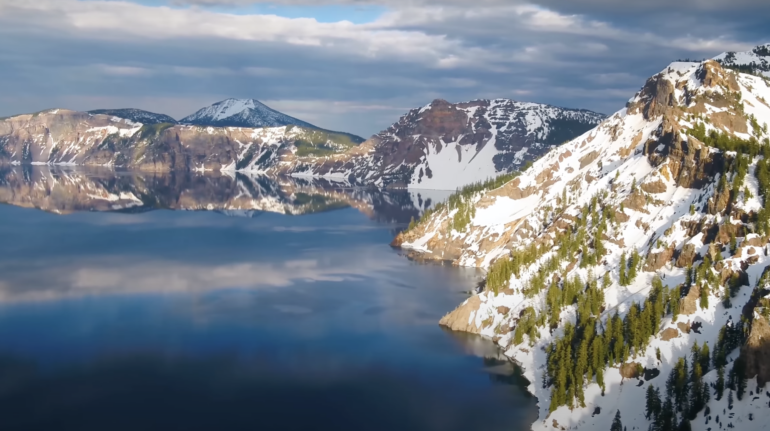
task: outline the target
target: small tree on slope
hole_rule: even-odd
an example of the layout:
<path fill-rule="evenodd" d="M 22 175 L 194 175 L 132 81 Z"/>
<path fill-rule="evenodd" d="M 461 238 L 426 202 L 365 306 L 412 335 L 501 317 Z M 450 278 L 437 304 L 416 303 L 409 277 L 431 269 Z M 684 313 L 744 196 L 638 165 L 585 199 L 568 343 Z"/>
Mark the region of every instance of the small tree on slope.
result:
<path fill-rule="evenodd" d="M 620 412 L 618 409 L 615 416 L 611 426 L 610 431 L 623 431 L 623 427 L 622 425 Z"/>

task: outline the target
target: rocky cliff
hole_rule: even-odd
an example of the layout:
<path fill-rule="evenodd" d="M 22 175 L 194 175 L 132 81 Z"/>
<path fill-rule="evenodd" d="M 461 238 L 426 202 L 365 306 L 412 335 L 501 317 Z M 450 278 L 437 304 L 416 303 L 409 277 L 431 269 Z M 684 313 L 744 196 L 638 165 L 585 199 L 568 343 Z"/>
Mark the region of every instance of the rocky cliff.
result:
<path fill-rule="evenodd" d="M 552 148 L 592 128 L 604 119 L 603 115 L 591 111 L 560 108 L 541 104 L 520 102 L 505 99 L 479 100 L 455 104 L 442 100 L 437 100 L 422 108 L 412 110 L 389 128 L 372 137 L 353 153 L 339 155 L 311 163 L 301 163 L 292 167 L 290 172 L 307 175 L 352 178 L 361 183 L 371 183 L 380 186 L 454 190 L 462 186 L 514 171 L 537 159 Z"/>
<path fill-rule="evenodd" d="M 765 208 L 770 201 L 770 82 L 762 76 L 741 73 L 711 60 L 700 63 L 674 63 L 648 80 L 628 104 L 597 127 L 544 155 L 521 175 L 503 184 L 493 182 L 458 193 L 395 239 L 394 244 L 427 259 L 452 260 L 454 264 L 488 269 L 484 289 L 441 320 L 443 325 L 491 337 L 525 368 L 531 392 L 539 398 L 540 417 L 532 429 L 608 429 L 618 409 L 627 429 L 669 429 L 685 421 L 693 429 L 761 429 L 767 421 L 767 400 L 753 395 L 768 379 L 761 357 L 767 349 L 765 316 L 748 325 L 744 308 L 756 294 L 752 292 L 769 261 L 770 215 Z M 658 388 L 658 410 L 645 411 L 645 399 Z M 720 383 L 727 388 L 718 394 L 719 372 L 728 375 Z"/>

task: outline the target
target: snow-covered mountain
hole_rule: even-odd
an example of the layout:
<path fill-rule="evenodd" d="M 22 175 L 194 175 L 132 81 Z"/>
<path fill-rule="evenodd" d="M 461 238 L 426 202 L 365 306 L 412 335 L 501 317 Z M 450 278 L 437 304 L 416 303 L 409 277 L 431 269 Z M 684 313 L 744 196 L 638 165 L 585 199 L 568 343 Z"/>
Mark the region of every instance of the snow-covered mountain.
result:
<path fill-rule="evenodd" d="M 159 114 L 138 109 L 128 108 L 126 109 L 101 109 L 88 111 L 88 113 L 96 115 L 107 115 L 116 117 L 122 119 L 126 119 L 136 123 L 149 124 L 160 124 L 164 123 L 175 124 L 178 122 L 173 118 L 164 114 Z"/>
<path fill-rule="evenodd" d="M 310 128 L 318 127 L 275 110 L 254 99 L 236 99 L 230 98 L 201 109 L 193 114 L 182 119 L 179 123 L 202 126 L 255 128 L 276 127 L 295 125 Z"/>
<path fill-rule="evenodd" d="M 424 107 L 412 110 L 389 128 L 372 137 L 359 147 L 346 154 L 309 163 L 295 165 L 290 171 L 295 175 L 302 175 L 343 178 L 363 184 L 372 184 L 382 187 L 405 187 L 417 189 L 438 189 L 451 190 L 519 169 L 527 163 L 533 161 L 552 148 L 594 127 L 604 119 L 604 115 L 585 110 L 567 109 L 542 104 L 521 102 L 505 99 L 495 99 L 452 104 L 443 100 L 436 100 Z"/>
<path fill-rule="evenodd" d="M 674 63 L 648 80 L 626 106 L 590 131 L 548 152 L 518 177 L 502 184 L 493 183 L 459 192 L 393 241 L 416 257 L 487 269 L 483 289 L 441 320 L 441 325 L 490 337 L 524 367 L 530 391 L 538 397 L 540 413 L 533 430 L 608 430 L 618 413 L 625 429 L 765 430 L 770 418 L 766 382 L 770 381 L 770 270 L 770 212 L 770 79 L 738 72 L 710 60 L 700 63 Z M 739 60 L 763 52 L 761 47 L 750 53 L 735 53 Z"/>
<path fill-rule="evenodd" d="M 107 166 L 154 171 L 185 170 L 209 171 L 214 170 L 280 173 L 284 169 L 299 160 L 344 152 L 357 146 L 362 139 L 346 134 L 292 125 L 266 128 L 206 127 L 165 123 L 155 124 L 144 124 L 112 115 L 96 114 L 58 109 L 31 114 L 20 115 L 0 120 L 0 161 L 16 164 L 42 164 Z"/>
<path fill-rule="evenodd" d="M 758 74 L 770 78 L 770 44 L 766 44 L 755 47 L 752 51 L 740 52 L 726 52 L 714 58 L 725 67 L 736 69 L 742 72 Z"/>
<path fill-rule="evenodd" d="M 354 135 L 289 123 L 296 120 L 271 110 L 253 100 L 221 102 L 175 124 L 173 118 L 138 110 L 106 110 L 87 113 L 58 109 L 0 119 L 0 160 L 16 163 L 93 165 L 110 165 L 124 168 L 162 171 L 174 169 L 223 170 L 320 177 L 362 185 L 419 189 L 450 190 L 516 170 L 539 157 L 553 147 L 584 132 L 602 121 L 603 115 L 593 112 L 499 99 L 453 104 L 440 100 L 410 112 L 389 128 L 366 141 Z M 247 123 L 271 126 L 240 127 Z"/>

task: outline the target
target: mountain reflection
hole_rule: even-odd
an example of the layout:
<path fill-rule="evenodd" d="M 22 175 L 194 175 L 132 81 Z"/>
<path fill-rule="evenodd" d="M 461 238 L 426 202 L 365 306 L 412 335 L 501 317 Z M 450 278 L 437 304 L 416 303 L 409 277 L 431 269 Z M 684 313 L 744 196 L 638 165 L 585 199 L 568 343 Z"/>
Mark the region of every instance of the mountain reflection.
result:
<path fill-rule="evenodd" d="M 0 202 L 22 207 L 33 208 L 60 214 L 82 211 L 141 212 L 157 209 L 217 211 L 229 216 L 253 217 L 266 212 L 296 215 L 315 213 L 350 207 L 355 208 L 374 220 L 387 223 L 404 223 L 419 216 L 424 210 L 447 197 L 447 191 L 384 191 L 350 186 L 347 182 L 313 178 L 273 177 L 235 173 L 205 172 L 186 172 L 152 173 L 129 171 L 121 172 L 106 168 L 72 168 L 22 165 L 0 167 Z"/>

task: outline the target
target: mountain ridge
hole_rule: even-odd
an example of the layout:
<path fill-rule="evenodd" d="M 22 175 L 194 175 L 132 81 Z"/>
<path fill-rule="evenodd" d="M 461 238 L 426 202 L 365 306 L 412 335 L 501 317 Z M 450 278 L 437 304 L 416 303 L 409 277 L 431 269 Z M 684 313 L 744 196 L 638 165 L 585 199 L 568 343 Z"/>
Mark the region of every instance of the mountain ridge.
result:
<path fill-rule="evenodd" d="M 770 200 L 770 81 L 711 61 L 674 63 L 649 79 L 627 105 L 598 126 L 544 155 L 516 178 L 463 189 L 398 236 L 393 242 L 414 257 L 488 269 L 480 294 L 472 296 L 439 322 L 452 329 L 477 333 L 493 339 L 524 368 L 530 392 L 538 397 L 540 413 L 532 429 L 609 429 L 618 411 L 627 429 L 676 429 L 683 423 L 695 430 L 723 428 L 760 429 L 766 422 L 766 402 L 753 396 L 770 378 L 770 369 L 762 364 L 762 356 L 770 347 L 766 340 L 770 303 L 765 296 L 770 290 L 770 218 L 766 208 Z M 695 370 L 699 371 L 672 385 L 683 370 Z"/>
<path fill-rule="evenodd" d="M 427 105 L 411 110 L 390 127 L 373 136 L 352 154 L 340 156 L 311 165 L 297 165 L 289 171 L 294 175 L 349 178 L 361 183 L 370 183 L 380 187 L 439 189 L 454 189 L 499 175 L 516 171 L 527 163 L 536 159 L 551 147 L 579 134 L 601 122 L 605 116 L 591 111 L 562 108 L 549 105 L 503 99 L 480 99 L 467 102 L 451 103 L 441 99 L 437 99 Z"/>
<path fill-rule="evenodd" d="M 123 108 L 119 109 L 101 109 L 86 111 L 90 114 L 99 115 L 110 115 L 119 118 L 131 120 L 136 123 L 149 124 L 160 124 L 165 123 L 174 124 L 178 124 L 177 120 L 167 115 L 147 111 L 133 108 Z"/>
<path fill-rule="evenodd" d="M 11 117 L 0 122 L 0 159 L 13 163 L 105 165 L 130 169 L 167 171 L 174 169 L 231 170 L 318 177 L 346 181 L 352 184 L 382 187 L 437 189 L 450 190 L 500 174 L 509 173 L 534 160 L 551 147 L 590 128 L 604 119 L 603 115 L 592 112 L 502 99 L 469 101 L 454 104 L 438 99 L 425 106 L 414 109 L 389 128 L 366 141 L 354 135 L 295 125 L 253 128 L 200 125 L 183 124 L 161 115 L 138 110 L 109 110 L 87 113 L 65 110 L 51 110 Z M 233 113 L 243 113 L 244 104 L 219 107 L 206 113 L 210 119 L 231 118 Z M 135 121 L 143 118 L 150 121 L 146 124 Z"/>

